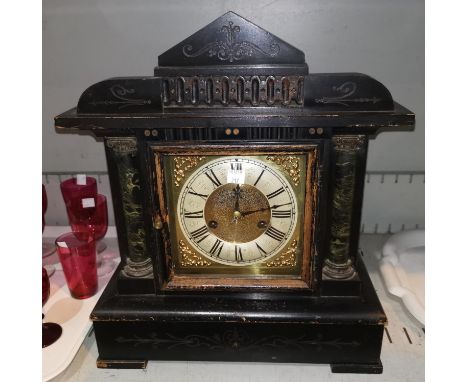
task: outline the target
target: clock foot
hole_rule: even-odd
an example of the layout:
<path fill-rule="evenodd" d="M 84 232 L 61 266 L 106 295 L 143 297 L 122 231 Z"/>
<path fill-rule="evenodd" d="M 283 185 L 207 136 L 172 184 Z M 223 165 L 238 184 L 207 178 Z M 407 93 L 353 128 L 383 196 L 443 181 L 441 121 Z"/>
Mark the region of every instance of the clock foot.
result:
<path fill-rule="evenodd" d="M 351 373 L 374 374 L 381 374 L 383 371 L 383 366 L 380 360 L 376 363 L 362 364 L 352 363 L 348 363 L 330 364 L 331 369 L 332 373 Z"/>
<path fill-rule="evenodd" d="M 111 360 L 98 358 L 96 362 L 98 368 L 103 368 L 124 369 L 146 369 L 147 364 L 147 360 Z"/>
<path fill-rule="evenodd" d="M 322 281 L 320 287 L 320 292 L 322 296 L 359 296 L 362 292 L 362 280 L 360 279 L 358 270 L 354 268 L 352 263 L 349 259 L 346 263 L 338 265 L 332 262 L 328 259 L 326 259 L 325 264 L 322 270 Z M 363 260 L 359 257 L 359 261 Z"/>

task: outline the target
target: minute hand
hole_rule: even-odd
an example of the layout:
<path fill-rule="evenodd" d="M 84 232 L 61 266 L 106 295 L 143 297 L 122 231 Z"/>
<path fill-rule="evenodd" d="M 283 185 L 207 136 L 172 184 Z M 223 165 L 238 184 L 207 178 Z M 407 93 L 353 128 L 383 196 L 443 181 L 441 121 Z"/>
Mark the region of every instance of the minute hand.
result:
<path fill-rule="evenodd" d="M 278 208 L 283 206 L 292 204 L 292 202 L 288 202 L 290 203 L 278 204 L 280 205 L 274 205 L 270 207 L 267 207 L 255 210 L 249 211 L 241 212 L 241 216 L 244 216 L 249 215 L 255 213 Z"/>

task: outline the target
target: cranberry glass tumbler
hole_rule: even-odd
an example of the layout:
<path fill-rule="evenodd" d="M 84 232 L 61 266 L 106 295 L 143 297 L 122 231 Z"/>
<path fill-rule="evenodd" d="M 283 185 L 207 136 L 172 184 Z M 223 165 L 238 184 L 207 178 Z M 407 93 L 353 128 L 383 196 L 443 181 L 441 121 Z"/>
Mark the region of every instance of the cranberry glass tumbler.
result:
<path fill-rule="evenodd" d="M 84 198 L 94 198 L 97 194 L 97 183 L 95 178 L 86 176 L 77 178 L 71 178 L 64 181 L 60 184 L 62 195 L 64 200 L 67 207 L 68 208 L 71 202 L 76 200 L 80 200 Z"/>
<path fill-rule="evenodd" d="M 72 230 L 79 239 L 86 240 L 90 238 L 97 241 L 103 238 L 107 232 L 108 224 L 107 202 L 105 196 L 99 194 L 94 197 L 84 198 L 71 202 L 67 209 L 69 220 Z"/>
<path fill-rule="evenodd" d="M 96 261 L 96 252 L 95 241 L 91 238 L 87 240 L 79 240 L 81 239 L 71 232 L 59 236 L 56 240 L 57 250 L 70 293 L 74 298 L 83 299 L 93 296 L 97 291 L 98 287 Z"/>

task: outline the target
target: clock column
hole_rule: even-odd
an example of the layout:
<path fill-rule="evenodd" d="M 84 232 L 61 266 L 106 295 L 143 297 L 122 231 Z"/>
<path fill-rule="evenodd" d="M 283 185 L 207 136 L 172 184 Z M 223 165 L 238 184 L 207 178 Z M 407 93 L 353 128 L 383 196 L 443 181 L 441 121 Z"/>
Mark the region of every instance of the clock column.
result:
<path fill-rule="evenodd" d="M 364 135 L 356 136 L 335 136 L 332 141 L 334 161 L 334 169 L 332 177 L 332 198 L 331 221 L 329 247 L 322 271 L 324 279 L 347 280 L 357 277 L 353 263 L 358 250 L 359 232 L 362 203 L 362 195 L 364 183 L 367 148 L 367 140 Z"/>
<path fill-rule="evenodd" d="M 135 278 L 153 278 L 153 272 L 152 263 L 146 248 L 142 201 L 142 191 L 140 183 L 140 172 L 136 137 L 120 137 L 118 138 L 106 138 L 105 142 L 107 159 L 109 171 L 115 173 L 111 178 L 111 186 L 115 216 L 118 232 L 120 254 L 125 265 L 122 272 L 124 277 Z"/>

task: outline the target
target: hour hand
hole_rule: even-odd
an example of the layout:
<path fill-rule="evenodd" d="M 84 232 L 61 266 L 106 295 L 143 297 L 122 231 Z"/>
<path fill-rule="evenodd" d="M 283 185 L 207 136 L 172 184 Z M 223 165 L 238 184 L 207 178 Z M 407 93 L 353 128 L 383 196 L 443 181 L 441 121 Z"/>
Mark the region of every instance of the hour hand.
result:
<path fill-rule="evenodd" d="M 242 216 L 240 211 L 238 210 L 240 209 L 239 204 L 240 192 L 241 190 L 239 185 L 238 183 L 236 187 L 234 190 L 236 198 L 235 202 L 235 206 L 234 211 L 232 223 L 237 223 L 237 220 Z"/>
<path fill-rule="evenodd" d="M 239 204 L 240 192 L 241 190 L 239 184 L 237 184 L 236 188 L 234 190 L 236 198 L 235 203 L 235 211 L 239 211 Z"/>

